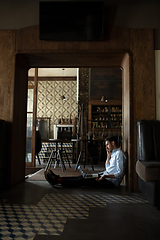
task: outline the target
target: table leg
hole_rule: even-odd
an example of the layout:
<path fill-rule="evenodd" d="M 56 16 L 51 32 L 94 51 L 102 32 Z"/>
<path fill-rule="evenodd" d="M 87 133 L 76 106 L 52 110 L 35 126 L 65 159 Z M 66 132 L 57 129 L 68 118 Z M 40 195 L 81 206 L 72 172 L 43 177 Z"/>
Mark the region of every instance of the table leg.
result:
<path fill-rule="evenodd" d="M 86 143 L 84 141 L 85 146 L 84 155 L 85 159 L 84 160 L 84 168 L 85 170 L 86 158 Z"/>
<path fill-rule="evenodd" d="M 65 154 L 70 168 L 71 168 L 70 162 L 68 156 L 68 155 L 65 148 L 64 149 L 63 152 L 64 150 Z M 64 162 L 64 161 L 63 160 L 63 162 Z"/>
<path fill-rule="evenodd" d="M 52 150 L 47 164 L 45 170 L 45 171 L 49 168 L 50 168 L 53 156 L 54 150 Z"/>
<path fill-rule="evenodd" d="M 57 156 L 60 160 L 63 173 L 65 169 L 66 171 L 66 168 L 62 158 L 62 155 L 61 152 L 62 154 L 61 150 L 58 150 L 58 156 Z"/>
<path fill-rule="evenodd" d="M 77 170 L 79 163 L 82 153 L 82 151 L 80 151 L 76 165 L 75 170 Z"/>

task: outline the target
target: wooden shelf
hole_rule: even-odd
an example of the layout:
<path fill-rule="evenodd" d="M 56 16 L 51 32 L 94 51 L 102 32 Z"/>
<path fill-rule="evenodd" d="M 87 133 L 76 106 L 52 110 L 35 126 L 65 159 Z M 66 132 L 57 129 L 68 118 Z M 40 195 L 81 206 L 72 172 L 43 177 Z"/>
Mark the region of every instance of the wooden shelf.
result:
<path fill-rule="evenodd" d="M 116 132 L 121 132 L 122 120 L 122 101 L 120 100 L 108 100 L 108 102 L 102 102 L 99 100 L 90 100 L 89 103 L 89 112 L 88 123 L 89 131 L 93 131 L 93 125 L 94 127 L 94 131 L 105 132 L 113 131 Z"/>
<path fill-rule="evenodd" d="M 104 128 L 104 132 L 111 131 L 115 131 L 120 132 L 121 130 L 121 128 Z M 94 128 L 95 131 L 103 131 L 103 128 Z"/>
<path fill-rule="evenodd" d="M 89 100 L 89 104 L 94 105 L 104 106 L 107 105 L 105 106 L 110 105 L 120 105 L 121 107 L 122 103 L 122 100 L 108 100 L 107 102 L 103 102 L 100 100 Z"/>

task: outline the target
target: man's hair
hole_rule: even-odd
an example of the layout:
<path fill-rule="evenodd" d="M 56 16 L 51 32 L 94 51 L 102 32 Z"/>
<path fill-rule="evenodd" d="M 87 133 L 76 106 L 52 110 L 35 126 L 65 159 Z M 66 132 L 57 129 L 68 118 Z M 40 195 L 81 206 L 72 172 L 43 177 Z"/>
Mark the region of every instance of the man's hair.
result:
<path fill-rule="evenodd" d="M 109 136 L 105 138 L 105 141 L 109 141 L 111 143 L 113 141 L 114 141 L 116 146 L 118 146 L 118 138 L 115 136 Z"/>

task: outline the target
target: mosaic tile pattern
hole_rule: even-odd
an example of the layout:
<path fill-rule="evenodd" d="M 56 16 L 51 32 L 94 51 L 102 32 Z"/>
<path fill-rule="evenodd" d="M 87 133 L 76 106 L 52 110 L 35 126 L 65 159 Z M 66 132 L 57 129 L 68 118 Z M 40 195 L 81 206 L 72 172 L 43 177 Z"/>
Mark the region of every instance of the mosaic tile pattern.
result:
<path fill-rule="evenodd" d="M 68 218 L 75 219 L 87 219 L 89 216 L 89 207 L 106 207 L 108 203 L 148 203 L 148 201 L 143 198 L 141 194 L 135 194 L 137 193 L 121 196 L 123 195 L 107 194 L 102 195 L 94 194 L 60 194 L 50 193 L 46 194 L 36 206 L 30 205 L 19 205 L 9 204 L 5 203 L 5 200 L 0 202 L 0 240 L 8 240 L 15 239 L 20 240 L 24 239 L 33 240 L 36 234 L 51 235 L 59 235 L 63 232 L 66 222 Z"/>
<path fill-rule="evenodd" d="M 48 148 L 51 147 L 51 148 L 56 147 L 56 144 L 54 143 L 44 143 L 43 141 L 41 151 L 39 153 L 39 157 L 41 162 L 45 162 L 44 158 L 46 155 Z M 72 162 L 72 148 L 71 150 L 73 143 L 63 143 L 63 145 L 61 146 L 65 147 L 65 149 L 68 154 L 68 157 L 71 164 Z M 69 163 L 66 161 L 68 160 L 64 158 L 64 162 L 67 163 Z M 58 146 L 60 149 L 60 142 Z"/>

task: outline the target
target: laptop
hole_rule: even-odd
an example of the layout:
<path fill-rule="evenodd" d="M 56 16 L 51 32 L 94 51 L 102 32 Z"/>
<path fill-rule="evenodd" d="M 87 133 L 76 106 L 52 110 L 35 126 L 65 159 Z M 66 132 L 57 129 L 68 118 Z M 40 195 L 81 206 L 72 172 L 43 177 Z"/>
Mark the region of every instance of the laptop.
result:
<path fill-rule="evenodd" d="M 91 174 L 93 173 L 89 174 L 85 174 L 80 166 L 78 166 L 78 168 L 84 178 L 97 178 L 98 177 L 98 173 L 95 173 Z"/>

